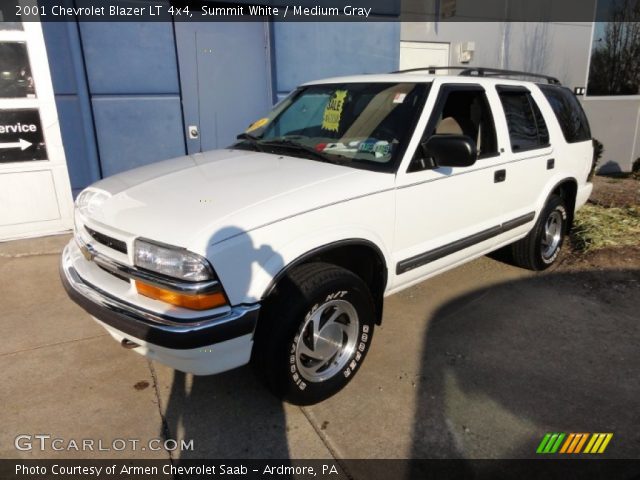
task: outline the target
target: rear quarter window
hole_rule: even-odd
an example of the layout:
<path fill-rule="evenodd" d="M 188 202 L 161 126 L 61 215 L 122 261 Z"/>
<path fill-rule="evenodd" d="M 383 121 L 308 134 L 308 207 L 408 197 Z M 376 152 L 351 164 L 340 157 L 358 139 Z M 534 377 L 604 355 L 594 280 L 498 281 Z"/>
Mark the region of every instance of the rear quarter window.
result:
<path fill-rule="evenodd" d="M 574 143 L 591 140 L 591 133 L 586 115 L 575 95 L 568 88 L 546 85 L 540 85 L 539 87 L 549 103 L 559 123 L 565 139 L 568 143 Z"/>

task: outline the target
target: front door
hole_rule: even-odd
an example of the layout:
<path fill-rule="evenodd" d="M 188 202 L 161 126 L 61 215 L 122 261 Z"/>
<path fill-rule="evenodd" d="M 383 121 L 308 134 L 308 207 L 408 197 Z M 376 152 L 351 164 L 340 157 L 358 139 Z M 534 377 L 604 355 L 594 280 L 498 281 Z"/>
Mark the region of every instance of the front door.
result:
<path fill-rule="evenodd" d="M 442 85 L 435 79 L 429 98 L 436 98 L 431 116 L 424 131 L 423 140 L 433 135 L 467 135 L 477 144 L 478 158 L 473 166 L 466 167 L 431 167 L 423 162 L 415 162 L 408 168 L 403 165 L 398 173 L 396 215 L 396 238 L 394 244 L 394 288 L 409 284 L 487 250 L 492 246 L 503 222 L 505 188 L 500 176 L 502 162 L 494 120 L 496 98 L 490 97 L 480 85 L 466 83 Z"/>
<path fill-rule="evenodd" d="M 40 22 L 7 22 L 0 26 L 0 163 L 0 240 L 4 240 L 55 233 L 70 229 L 72 225 L 72 199 L 66 162 L 61 139 L 48 62 Z"/>
<path fill-rule="evenodd" d="M 273 103 L 272 84 L 271 80 L 269 30 L 267 22 L 204 22 L 191 21 L 175 23 L 187 144 L 188 153 L 192 153 L 226 147 L 233 143 L 237 134 L 243 131 L 256 120 L 266 115 Z"/>

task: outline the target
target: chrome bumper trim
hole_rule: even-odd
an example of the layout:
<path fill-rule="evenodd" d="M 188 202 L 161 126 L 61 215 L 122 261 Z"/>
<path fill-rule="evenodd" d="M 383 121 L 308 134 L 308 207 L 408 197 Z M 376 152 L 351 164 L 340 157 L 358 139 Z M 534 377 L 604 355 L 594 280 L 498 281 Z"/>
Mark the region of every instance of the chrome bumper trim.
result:
<path fill-rule="evenodd" d="M 194 319 L 185 320 L 168 315 L 151 312 L 116 298 L 80 277 L 72 263 L 68 245 L 63 252 L 60 268 L 60 274 L 63 285 L 71 299 L 83 308 L 91 315 L 118 330 L 135 338 L 168 348 L 181 349 L 190 349 L 214 344 L 254 332 L 260 308 L 259 304 L 233 307 L 228 312 L 215 315 L 208 314 Z"/>

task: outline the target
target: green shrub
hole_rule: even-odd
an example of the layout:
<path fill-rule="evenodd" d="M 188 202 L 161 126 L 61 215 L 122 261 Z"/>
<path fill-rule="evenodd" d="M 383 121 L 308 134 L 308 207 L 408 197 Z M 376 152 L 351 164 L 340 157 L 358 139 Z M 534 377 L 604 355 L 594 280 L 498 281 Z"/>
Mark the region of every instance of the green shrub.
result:
<path fill-rule="evenodd" d="M 593 152 L 593 156 L 591 169 L 587 180 L 589 181 L 594 175 L 600 159 L 602 158 L 604 151 L 604 147 L 602 143 L 593 137 L 592 141 L 594 150 Z"/>

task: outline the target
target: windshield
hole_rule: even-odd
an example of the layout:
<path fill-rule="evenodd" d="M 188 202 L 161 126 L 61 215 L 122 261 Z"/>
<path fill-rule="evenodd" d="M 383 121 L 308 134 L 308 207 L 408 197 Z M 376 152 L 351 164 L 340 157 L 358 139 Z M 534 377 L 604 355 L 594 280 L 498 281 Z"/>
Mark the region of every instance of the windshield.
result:
<path fill-rule="evenodd" d="M 425 102 L 429 84 L 421 83 L 347 83 L 343 84 L 326 84 L 301 87 L 275 107 L 269 116 L 254 123 L 245 133 L 238 136 L 243 140 L 235 147 L 248 148 L 296 156 L 374 170 L 394 171 L 405 150 Z"/>

